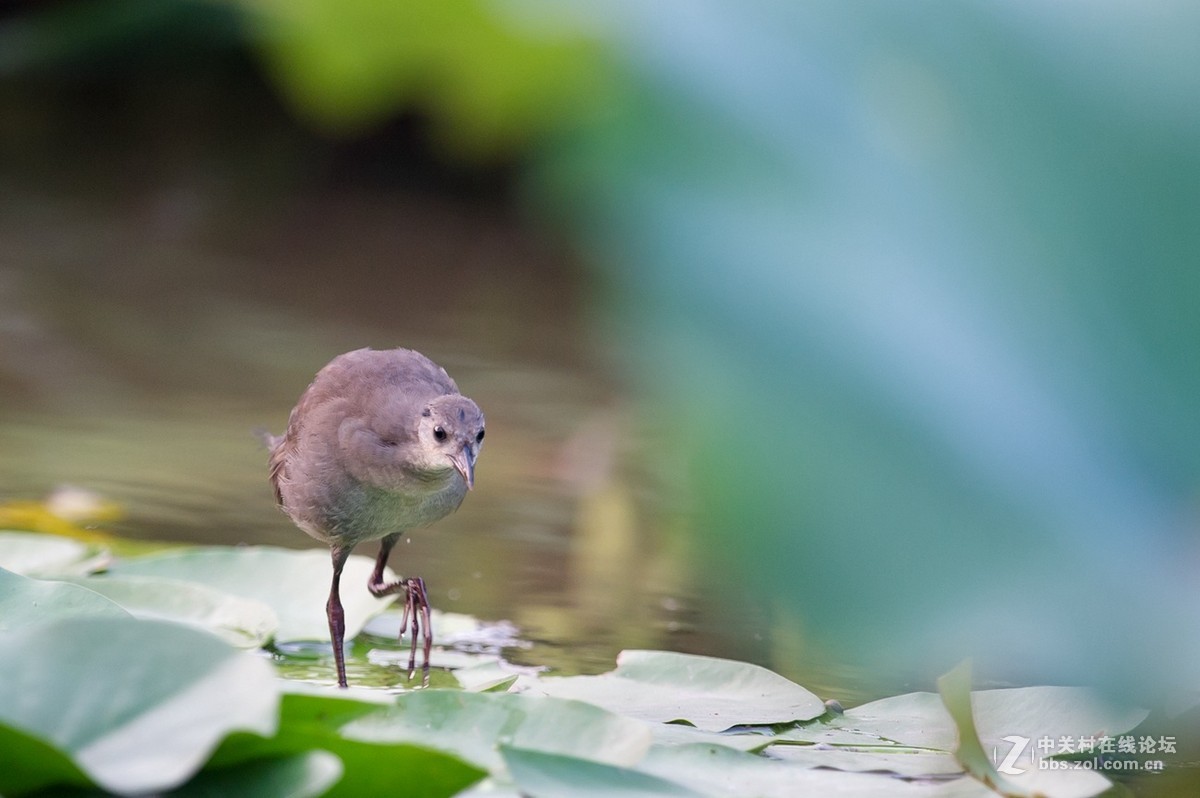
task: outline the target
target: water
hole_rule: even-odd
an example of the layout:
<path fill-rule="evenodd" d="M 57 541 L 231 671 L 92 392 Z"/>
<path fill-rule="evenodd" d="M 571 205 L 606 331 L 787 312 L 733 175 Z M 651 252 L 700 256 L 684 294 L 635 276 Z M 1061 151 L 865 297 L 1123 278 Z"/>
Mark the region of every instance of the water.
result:
<path fill-rule="evenodd" d="M 684 563 L 658 533 L 665 523 L 653 468 L 609 349 L 591 325 L 585 276 L 571 259 L 532 234 L 503 203 L 456 202 L 425 192 L 318 191 L 275 199 L 231 213 L 226 192 L 206 190 L 199 180 L 168 189 L 123 187 L 117 195 L 37 194 L 24 185 L 1 193 L 0 233 L 0 500 L 43 497 L 62 484 L 81 486 L 121 505 L 125 516 L 107 528 L 132 539 L 316 546 L 275 509 L 254 427 L 282 430 L 289 411 L 315 371 L 337 353 L 364 345 L 413 347 L 438 360 L 485 410 L 489 431 L 473 492 L 458 513 L 407 538 L 391 557 L 396 571 L 424 575 L 437 608 L 515 622 L 532 645 L 524 659 L 568 672 L 606 671 L 621 647 L 708 649 Z"/>

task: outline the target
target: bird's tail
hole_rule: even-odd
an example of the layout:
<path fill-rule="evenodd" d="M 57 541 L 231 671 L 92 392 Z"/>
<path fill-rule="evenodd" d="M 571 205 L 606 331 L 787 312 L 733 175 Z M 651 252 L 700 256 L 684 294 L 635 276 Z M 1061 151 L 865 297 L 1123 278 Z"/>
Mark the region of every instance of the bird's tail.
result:
<path fill-rule="evenodd" d="M 273 451 L 283 440 L 283 436 L 278 436 L 271 434 L 265 427 L 255 427 L 252 432 L 266 447 L 269 451 Z"/>

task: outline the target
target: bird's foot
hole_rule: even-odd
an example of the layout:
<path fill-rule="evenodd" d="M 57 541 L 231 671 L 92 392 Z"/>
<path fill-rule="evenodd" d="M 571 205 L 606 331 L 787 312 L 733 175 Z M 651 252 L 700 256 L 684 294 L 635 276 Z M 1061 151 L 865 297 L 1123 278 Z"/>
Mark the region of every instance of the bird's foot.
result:
<path fill-rule="evenodd" d="M 430 668 L 429 660 L 433 640 L 432 636 L 430 607 L 424 580 L 419 577 L 410 577 L 395 584 L 404 586 L 406 593 L 404 610 L 400 624 L 399 639 L 403 638 L 406 627 L 411 626 L 411 637 L 409 667 L 409 679 L 413 678 L 415 671 L 417 641 L 420 636 L 423 644 L 423 685 L 428 687 Z"/>

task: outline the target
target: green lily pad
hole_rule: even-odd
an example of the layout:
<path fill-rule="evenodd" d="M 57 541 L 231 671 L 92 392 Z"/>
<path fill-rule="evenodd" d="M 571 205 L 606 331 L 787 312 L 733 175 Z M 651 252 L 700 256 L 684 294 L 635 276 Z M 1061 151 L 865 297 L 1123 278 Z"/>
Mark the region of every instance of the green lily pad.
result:
<path fill-rule="evenodd" d="M 463 689 L 472 692 L 504 691 L 513 685 L 521 673 L 497 658 L 492 660 L 454 670 L 453 675 Z"/>
<path fill-rule="evenodd" d="M 87 616 L 92 617 L 130 617 L 128 613 L 115 603 L 92 591 L 74 584 L 29 578 L 0 568 L 0 632 L 15 630 L 29 625 L 42 624 L 65 617 Z"/>
<path fill-rule="evenodd" d="M 770 754 L 808 765 L 853 770 L 887 770 L 908 776 L 937 775 L 955 772 L 947 757 L 953 751 L 960 767 L 969 771 L 980 784 L 990 784 L 1014 795 L 1040 794 L 1054 798 L 1081 798 L 1103 792 L 1111 783 L 1097 772 L 1041 769 L 1036 741 L 1042 738 L 1115 736 L 1133 728 L 1147 716 L 1144 710 L 1114 705 L 1088 689 L 1069 687 L 1030 687 L 969 692 L 969 676 L 955 671 L 943 678 L 943 695 L 920 692 L 887 698 L 847 710 L 843 715 L 790 729 L 773 737 Z M 995 768 L 1013 748 L 1013 739 L 1024 740 L 1021 758 L 1000 774 Z"/>
<path fill-rule="evenodd" d="M 267 546 L 245 547 L 205 547 L 185 549 L 117 561 L 111 568 L 113 574 L 155 576 L 197 582 L 237 596 L 265 603 L 275 611 L 280 623 L 274 637 L 281 642 L 303 640 L 326 641 L 330 639 L 325 611 L 332 574 L 330 555 L 325 549 L 297 551 Z M 373 559 L 356 555 L 349 558 L 343 570 L 340 594 L 344 608 L 347 640 L 356 636 L 370 617 L 384 609 L 394 598 L 377 599 L 368 592 L 366 586 L 374 566 Z M 389 570 L 386 577 L 394 578 Z"/>
<path fill-rule="evenodd" d="M 1149 715 L 1146 710 L 1109 701 L 1096 691 L 1088 688 L 1059 686 L 1034 686 L 971 692 L 971 704 L 976 727 L 982 743 L 989 750 L 1008 742 L 1003 738 L 1014 735 L 1024 735 L 1034 741 L 1045 736 L 1057 740 L 1062 737 L 1076 739 L 1084 737 L 1116 736 L 1136 728 Z M 1041 755 L 1036 745 L 1032 745 L 1034 757 Z"/>
<path fill-rule="evenodd" d="M 826 729 L 848 733 L 852 736 L 838 741 L 855 745 L 858 739 L 895 743 L 913 747 L 952 751 L 957 741 L 954 723 L 937 693 L 915 692 L 882 699 L 846 710 L 842 716 L 832 719 Z M 802 728 L 785 732 L 781 737 L 804 739 L 807 731 Z"/>
<path fill-rule="evenodd" d="M 963 767 L 951 753 L 896 746 L 888 748 L 866 750 L 843 746 L 805 745 L 773 745 L 769 750 L 771 756 L 795 765 L 858 772 L 884 772 L 906 777 L 922 777 L 941 776 L 964 773 Z"/>
<path fill-rule="evenodd" d="M 211 635 L 177 624 L 121 618 L 82 617 L 27 627 L 0 636 L 0 723 L 52 745 L 67 756 L 98 785 L 111 792 L 134 793 L 161 791 L 177 787 L 198 771 L 222 738 L 237 728 L 271 735 L 277 722 L 278 694 L 272 669 L 263 659 L 235 650 Z"/>
<path fill-rule="evenodd" d="M 891 747 L 902 747 L 914 750 L 949 751 L 954 743 L 952 735 L 947 741 L 945 733 L 946 718 L 936 711 L 942 707 L 935 694 L 916 693 L 884 700 L 895 704 L 876 702 L 846 712 L 850 719 L 835 718 L 828 722 L 820 720 L 786 729 L 771 738 L 771 742 L 780 744 L 838 746 L 885 750 Z M 910 714 L 903 708 L 904 702 L 898 699 L 919 696 L 918 704 L 932 703 L 927 714 Z M 907 739 L 901 741 L 882 735 L 879 731 L 886 731 Z M 910 741 L 916 739 L 928 739 L 931 744 L 927 746 Z M 871 714 L 874 704 L 882 704 L 877 714 Z M 883 707 L 891 707 L 895 712 L 895 716 Z M 863 708 L 868 710 L 863 714 L 854 714 Z M 942 722 L 926 718 L 941 718 Z"/>
<path fill-rule="evenodd" d="M 206 798 L 211 795 L 226 798 L 258 798 L 265 795 L 274 798 L 314 798 L 325 795 L 342 777 L 344 769 L 342 761 L 335 755 L 326 751 L 312 751 L 305 753 L 253 761 L 226 768 L 205 770 L 185 785 L 167 794 L 166 798 Z"/>
<path fill-rule="evenodd" d="M 969 773 L 981 782 L 1006 796 L 1018 796 L 1056 798 L 1089 798 L 1106 791 L 1112 784 L 1108 779 L 1093 770 L 1042 770 L 1038 768 L 1036 755 L 1031 752 L 1028 764 L 1019 760 L 1001 765 L 1006 770 L 1002 776 L 980 741 L 972 706 L 975 695 L 970 692 L 971 662 L 966 661 L 938 679 L 938 685 L 943 701 L 955 725 L 958 739 L 955 755 Z M 1095 707 L 1082 700 L 1077 703 L 1060 703 L 1044 711 L 1029 700 L 1049 691 L 1052 695 L 1055 688 L 1033 688 L 1034 693 L 1019 689 L 1007 691 L 1002 705 L 993 709 L 993 719 L 1007 715 L 1012 722 L 1036 723 L 1091 722 L 1096 720 Z M 1013 717 L 1008 710 L 1024 713 L 1020 718 Z M 1037 726 L 1022 726 L 1029 730 Z"/>
<path fill-rule="evenodd" d="M 86 574 L 103 567 L 109 560 L 108 552 L 101 547 L 54 535 L 8 531 L 0 531 L 0 567 L 18 574 L 39 577 L 48 577 Z"/>
<path fill-rule="evenodd" d="M 229 736 L 213 756 L 210 766 L 222 769 L 257 761 L 302 753 L 314 749 L 323 749 L 336 755 L 345 764 L 342 779 L 324 795 L 334 798 L 355 798 L 366 795 L 387 795 L 395 793 L 401 784 L 404 795 L 416 798 L 449 798 L 483 778 L 486 771 L 450 753 L 424 745 L 400 741 L 367 741 L 351 739 L 341 734 L 338 728 L 360 717 L 379 711 L 377 703 L 342 698 L 332 692 L 328 695 L 306 694 L 287 694 L 283 698 L 279 728 L 274 736 L 240 733 Z"/>
<path fill-rule="evenodd" d="M 627 798 L 703 798 L 705 793 L 696 791 L 682 784 L 641 771 L 559 754 L 502 746 L 500 752 L 522 795 L 532 798 L 560 798 L 564 796 L 606 798 L 617 795 Z"/>
<path fill-rule="evenodd" d="M 985 748 L 1001 747 L 1006 750 L 1011 745 L 1002 738 L 1018 734 L 1036 741 L 1039 737 L 1118 735 L 1135 727 L 1147 716 L 1145 710 L 1112 704 L 1087 688 L 1049 686 L 972 691 L 970 700 L 978 732 Z M 953 751 L 957 741 L 956 727 L 938 693 L 916 692 L 878 700 L 851 709 L 821 726 L 810 729 L 803 726 L 782 733 L 775 739 L 855 745 L 889 742 L 915 747 Z"/>
<path fill-rule="evenodd" d="M 593 703 L 615 712 L 644 720 L 666 722 L 683 720 L 708 731 L 720 731 L 736 725 L 781 723 L 815 718 L 825 713 L 825 706 L 817 696 L 780 675 L 756 665 L 729 660 L 669 652 L 633 650 L 620 653 L 616 670 L 603 675 L 540 679 L 535 687 L 548 695 Z"/>
<path fill-rule="evenodd" d="M 20 795 L 50 786 L 71 786 L 84 787 L 92 783 L 86 774 L 65 754 L 47 742 L 38 737 L 0 723 L 0 794 L 7 796 Z"/>
<path fill-rule="evenodd" d="M 771 735 L 748 732 L 739 733 L 706 731 L 687 724 L 669 723 L 647 723 L 655 745 L 668 746 L 703 744 L 720 745 L 744 752 L 758 752 L 770 746 L 777 738 Z"/>
<path fill-rule="evenodd" d="M 657 776 L 679 782 L 709 795 L 753 795 L 762 798 L 791 798 L 798 795 L 849 796 L 856 798 L 901 798 L 911 796 L 946 797 L 938 788 L 955 795 L 997 798 L 994 794 L 972 779 L 962 779 L 942 785 L 914 784 L 889 775 L 820 769 L 742 752 L 721 746 L 702 745 L 654 747 L 637 769 Z"/>
<path fill-rule="evenodd" d="M 639 761 L 651 744 L 651 734 L 643 724 L 585 703 L 546 697 L 498 693 L 471 693 L 458 690 L 426 690 L 399 695 L 395 707 L 365 716 L 342 727 L 341 734 L 350 739 L 377 742 L 411 742 L 451 752 L 496 774 L 503 766 L 496 748 L 497 743 L 558 754 L 565 754 L 611 764 L 629 765 Z"/>
<path fill-rule="evenodd" d="M 197 582 L 162 577 L 103 575 L 74 580 L 75 584 L 104 596 L 138 618 L 167 620 L 199 627 L 216 633 L 232 645 L 242 648 L 259 648 L 270 639 L 278 625 L 278 619 L 273 609 L 261 601 L 239 597 Z"/>

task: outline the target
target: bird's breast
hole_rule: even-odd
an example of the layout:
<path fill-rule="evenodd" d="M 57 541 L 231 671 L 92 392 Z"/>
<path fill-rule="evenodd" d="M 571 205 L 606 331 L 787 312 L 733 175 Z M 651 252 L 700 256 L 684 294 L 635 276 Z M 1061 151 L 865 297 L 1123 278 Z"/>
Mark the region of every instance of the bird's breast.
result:
<path fill-rule="evenodd" d="M 392 533 L 429 525 L 457 509 L 465 496 L 466 488 L 461 478 L 454 473 L 451 478 L 434 482 L 406 486 L 400 489 L 388 489 L 361 483 L 349 487 L 334 506 L 329 525 L 332 536 L 357 542 L 377 539 Z"/>

